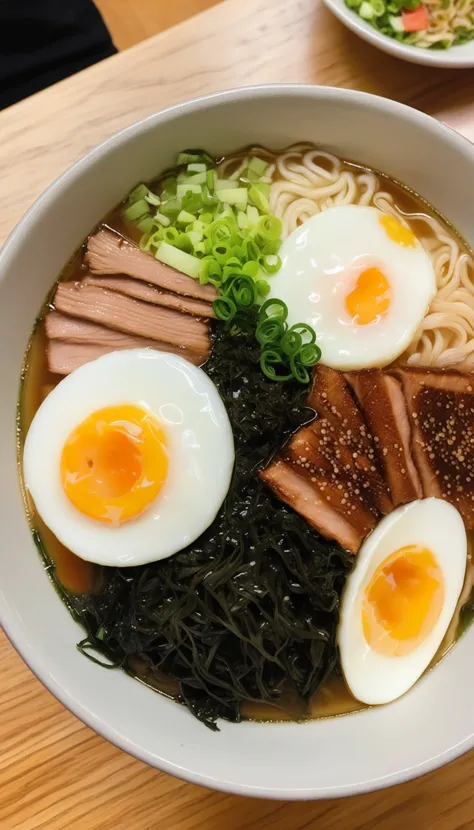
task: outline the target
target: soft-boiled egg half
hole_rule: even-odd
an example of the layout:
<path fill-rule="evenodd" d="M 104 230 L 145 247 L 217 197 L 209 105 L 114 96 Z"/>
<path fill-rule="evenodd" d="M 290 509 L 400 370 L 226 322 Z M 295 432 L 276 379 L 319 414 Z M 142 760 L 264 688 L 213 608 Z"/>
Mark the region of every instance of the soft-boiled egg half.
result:
<path fill-rule="evenodd" d="M 206 373 L 179 356 L 143 349 L 111 353 L 83 366 L 61 381 L 44 401 L 35 416 L 26 438 L 23 460 L 24 482 L 43 521 L 66 547 L 81 558 L 103 565 L 132 566 L 168 557 L 192 542 L 212 523 L 228 491 L 234 463 L 233 435 L 226 411 L 216 388 Z"/>
<path fill-rule="evenodd" d="M 270 296 L 283 300 L 288 307 L 288 324 L 305 322 L 314 328 L 322 354 L 322 362 L 336 369 L 348 370 L 387 365 L 404 351 L 411 341 L 436 291 L 435 273 L 430 258 L 412 232 L 396 218 L 372 207 L 351 205 L 331 208 L 310 218 L 284 241 L 280 252 L 282 267 L 272 279 Z"/>
<path fill-rule="evenodd" d="M 467 545 L 464 524 L 456 508 L 443 500 L 428 498 L 400 507 L 384 518 L 364 543 L 358 555 L 354 571 L 348 578 L 342 597 L 338 639 L 342 669 L 348 686 L 357 699 L 368 704 L 382 704 L 396 699 L 412 686 L 432 661 L 443 639 L 454 613 L 463 586 L 466 564 Z"/>

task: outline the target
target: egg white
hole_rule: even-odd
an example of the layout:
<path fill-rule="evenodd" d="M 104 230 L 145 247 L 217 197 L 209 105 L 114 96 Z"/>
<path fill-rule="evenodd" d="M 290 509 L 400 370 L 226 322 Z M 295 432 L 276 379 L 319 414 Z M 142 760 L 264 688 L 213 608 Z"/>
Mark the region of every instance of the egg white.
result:
<path fill-rule="evenodd" d="M 42 519 L 62 543 L 81 558 L 103 565 L 133 566 L 168 557 L 192 542 L 212 523 L 228 491 L 234 463 L 234 453 L 232 429 L 223 403 L 215 386 L 205 372 L 178 356 L 146 349 L 137 349 L 109 354 L 83 366 L 62 380 L 44 401 L 36 414 L 26 438 L 23 459 L 24 482 Z M 63 446 L 71 431 L 92 413 L 104 407 L 133 402 L 152 412 L 162 425 L 166 436 L 169 468 L 166 480 L 157 498 L 140 516 L 114 528 L 80 513 L 64 494 L 60 479 L 60 460 Z"/>
<path fill-rule="evenodd" d="M 403 247 L 390 238 L 380 223 L 382 212 L 375 208 L 356 204 L 330 208 L 308 219 L 285 240 L 280 251 L 283 266 L 272 279 L 270 296 L 284 301 L 288 307 L 288 325 L 304 322 L 314 327 L 322 354 L 322 362 L 336 369 L 349 370 L 386 365 L 403 353 L 411 341 L 436 291 L 436 280 L 431 260 L 417 239 L 413 247 Z M 353 289 L 361 272 L 370 267 L 379 267 L 391 286 L 391 302 L 387 313 L 374 323 L 359 325 L 353 322 L 345 307 L 345 299 Z"/>
<path fill-rule="evenodd" d="M 406 692 L 426 669 L 438 650 L 454 613 L 462 588 L 465 574 L 467 550 L 466 534 L 462 518 L 454 506 L 440 499 L 428 498 L 400 507 L 384 518 L 365 541 L 358 555 L 354 571 L 348 577 L 342 598 L 339 627 L 337 637 L 343 674 L 352 694 L 359 700 L 368 704 L 382 704 L 393 700 Z M 401 656 L 387 656 L 374 651 L 367 642 L 363 633 L 362 608 L 365 591 L 375 571 L 392 553 L 407 545 L 419 545 L 432 551 L 443 574 L 445 595 L 441 613 L 431 632 L 417 648 L 409 654 Z"/>

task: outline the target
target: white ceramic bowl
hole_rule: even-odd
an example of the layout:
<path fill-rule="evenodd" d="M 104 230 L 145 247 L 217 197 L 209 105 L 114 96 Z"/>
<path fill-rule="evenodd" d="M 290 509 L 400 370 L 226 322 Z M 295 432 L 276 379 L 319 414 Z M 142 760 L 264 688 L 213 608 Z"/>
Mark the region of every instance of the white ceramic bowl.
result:
<path fill-rule="evenodd" d="M 86 660 L 74 647 L 82 632 L 59 599 L 44 572 L 25 519 L 17 472 L 15 418 L 21 362 L 34 319 L 57 274 L 90 229 L 136 182 L 151 177 L 172 162 L 178 149 L 199 145 L 218 155 L 255 141 L 278 148 L 299 140 L 310 140 L 341 155 L 379 169 L 410 185 L 440 209 L 473 246 L 472 197 L 474 190 L 474 149 L 468 142 L 428 116 L 391 101 L 357 92 L 307 86 L 267 86 L 216 94 L 155 114 L 113 136 L 64 173 L 36 202 L 16 228 L 0 253 L 0 479 L 3 488 L 0 503 L 0 616 L 8 636 L 35 674 L 72 712 L 112 742 L 151 765 L 199 784 L 243 794 L 288 799 L 340 796 L 382 787 L 419 775 L 449 761 L 473 745 L 474 627 L 435 670 L 396 703 L 353 715 L 304 724 L 221 724 L 221 732 L 213 733 L 192 718 L 185 708 L 164 698 L 119 671 L 106 671 Z"/>
<path fill-rule="evenodd" d="M 474 40 L 467 43 L 444 50 L 425 49 L 401 43 L 379 32 L 354 11 L 346 6 L 345 0 L 324 0 L 325 4 L 336 17 L 349 29 L 369 43 L 385 52 L 409 62 L 437 67 L 452 68 L 466 68 L 474 66 Z"/>

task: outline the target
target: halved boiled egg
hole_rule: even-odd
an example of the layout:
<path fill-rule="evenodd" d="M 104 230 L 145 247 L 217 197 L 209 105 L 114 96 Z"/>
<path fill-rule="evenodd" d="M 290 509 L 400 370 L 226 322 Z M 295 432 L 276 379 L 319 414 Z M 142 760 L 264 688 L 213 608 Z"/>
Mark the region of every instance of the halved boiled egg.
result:
<path fill-rule="evenodd" d="M 218 391 L 205 372 L 177 356 L 144 349 L 112 353 L 83 366 L 61 381 L 47 397 L 36 414 L 26 438 L 23 460 L 24 481 L 41 518 L 63 544 L 82 559 L 105 565 L 129 566 L 157 560 L 172 555 L 192 542 L 212 523 L 228 491 L 234 463 L 233 437 L 229 420 Z"/>
<path fill-rule="evenodd" d="M 400 507 L 384 518 L 365 541 L 357 557 L 355 568 L 347 581 L 342 597 L 338 639 L 342 669 L 348 686 L 356 699 L 369 704 L 380 704 L 392 701 L 407 691 L 427 668 L 440 646 L 454 613 L 462 588 L 465 574 L 467 550 L 466 533 L 462 519 L 455 507 L 440 499 L 428 498 Z"/>
<path fill-rule="evenodd" d="M 334 368 L 348 370 L 387 365 L 404 351 L 411 341 L 436 291 L 436 278 L 430 258 L 412 232 L 395 217 L 372 207 L 349 205 L 331 208 L 310 218 L 284 241 L 281 249 L 282 267 L 271 280 L 271 296 L 282 299 L 288 306 L 288 324 L 305 321 L 314 328 L 322 354 L 322 362 Z"/>

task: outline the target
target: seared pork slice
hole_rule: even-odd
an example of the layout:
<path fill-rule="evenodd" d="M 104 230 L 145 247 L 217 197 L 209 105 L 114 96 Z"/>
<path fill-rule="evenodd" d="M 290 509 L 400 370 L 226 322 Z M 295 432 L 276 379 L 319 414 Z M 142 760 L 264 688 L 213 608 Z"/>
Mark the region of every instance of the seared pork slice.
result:
<path fill-rule="evenodd" d="M 407 503 L 422 497 L 421 483 L 411 454 L 410 439 L 410 429 L 403 392 L 397 380 L 378 369 L 349 373 L 346 377 L 355 393 L 375 443 L 394 506 Z"/>
<path fill-rule="evenodd" d="M 112 347 L 104 344 L 82 343 L 75 343 L 57 340 L 53 340 L 48 343 L 47 350 L 48 368 L 53 373 L 61 375 L 67 375 L 83 365 L 111 352 L 136 347 L 128 344 L 125 338 L 121 343 L 117 343 Z M 177 350 L 167 344 L 156 344 L 160 351 L 178 353 Z M 196 355 L 191 353 L 181 355 L 198 366 L 200 361 Z"/>
<path fill-rule="evenodd" d="M 411 427 L 413 457 L 420 475 L 424 496 L 435 496 L 443 498 L 450 502 L 459 510 L 468 529 L 474 529 L 474 375 L 448 369 L 427 369 L 403 368 L 392 371 L 402 384 Z"/>
<path fill-rule="evenodd" d="M 54 305 L 57 310 L 70 315 L 92 321 L 123 332 L 155 340 L 191 350 L 206 356 L 210 350 L 210 341 L 208 327 L 206 323 L 189 315 L 185 315 L 177 311 L 152 305 L 96 286 L 78 285 L 74 283 L 60 283 L 54 297 Z"/>
<path fill-rule="evenodd" d="M 174 309 L 181 312 L 204 318 L 210 318 L 215 316 L 213 310 L 212 304 L 177 294 L 167 292 L 136 279 L 123 277 L 87 275 L 81 280 L 81 284 L 91 285 L 116 291 L 122 294 L 154 304 Z"/>
<path fill-rule="evenodd" d="M 338 443 L 336 430 L 324 419 L 318 419 L 306 427 L 301 428 L 290 440 L 284 450 L 284 454 L 291 462 L 296 470 L 309 479 L 312 487 L 328 500 L 335 509 L 347 519 L 356 529 L 360 538 L 364 538 L 374 527 L 379 517 L 379 512 L 372 496 L 369 481 L 364 471 L 356 471 L 350 452 Z"/>
<path fill-rule="evenodd" d="M 212 303 L 216 296 L 216 289 L 210 285 L 204 285 L 155 259 L 151 254 L 142 251 L 135 245 L 109 229 L 101 228 L 97 233 L 89 238 L 85 260 L 91 272 L 97 275 L 118 275 L 123 274 L 157 286 L 168 291 L 206 301 Z"/>
<path fill-rule="evenodd" d="M 45 330 L 49 340 L 61 340 L 70 344 L 89 344 L 107 347 L 108 351 L 139 348 L 152 348 L 158 351 L 168 352 L 177 354 L 197 365 L 203 362 L 202 353 L 194 352 L 155 340 L 129 335 L 86 320 L 70 317 L 57 311 L 50 311 L 45 318 Z"/>
<path fill-rule="evenodd" d="M 341 461 L 343 475 L 347 478 L 351 477 L 354 482 L 358 481 L 370 500 L 373 512 L 387 514 L 394 508 L 383 475 L 374 441 L 361 412 L 354 398 L 348 383 L 343 374 L 326 366 L 319 364 L 314 371 L 312 387 L 307 404 L 317 412 L 326 429 L 326 434 L 332 433 L 329 452 L 334 454 L 337 461 Z"/>
<path fill-rule="evenodd" d="M 265 470 L 261 471 L 260 476 L 278 497 L 306 519 L 308 523 L 326 537 L 335 540 L 343 547 L 353 554 L 357 553 L 364 537 L 352 523 L 332 505 L 331 498 L 335 493 L 333 488 L 329 488 L 327 492 L 319 491 L 312 484 L 311 480 L 295 470 L 292 464 L 279 458 L 270 464 Z"/>

